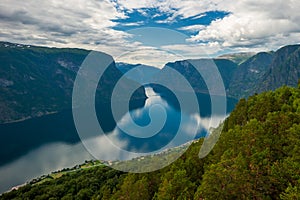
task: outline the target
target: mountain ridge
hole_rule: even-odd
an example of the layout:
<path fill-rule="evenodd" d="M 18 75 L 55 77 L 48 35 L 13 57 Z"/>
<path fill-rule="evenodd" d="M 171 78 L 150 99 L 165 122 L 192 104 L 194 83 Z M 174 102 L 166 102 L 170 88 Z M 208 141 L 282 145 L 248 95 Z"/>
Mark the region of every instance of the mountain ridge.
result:
<path fill-rule="evenodd" d="M 2 62 L 0 68 L 0 91 L 2 95 L 0 97 L 0 123 L 5 123 L 35 117 L 68 109 L 72 109 L 72 93 L 74 81 L 78 70 L 82 63 L 91 51 L 74 48 L 53 48 L 16 44 L 5 42 L 0 42 L 0 58 Z M 115 83 L 123 74 L 115 67 L 114 61 L 108 68 L 110 74 L 106 74 L 104 78 L 101 79 L 102 83 L 98 85 L 97 95 L 97 99 L 101 99 L 104 101 L 108 101 L 110 97 L 110 93 Z M 145 93 L 141 87 L 136 94 L 142 98 L 146 98 Z M 124 89 L 128 86 L 123 85 Z M 101 89 L 101 84 L 104 87 Z"/>
<path fill-rule="evenodd" d="M 36 117 L 66 109 L 71 107 L 70 106 L 73 83 L 78 69 L 84 59 L 90 51 L 77 48 L 70 48 L 42 47 L 31 45 L 16 44 L 7 42 L 0 42 L 0 58 L 2 62 L 0 69 L 0 90 L 3 95 L 0 96 L 0 112 L 3 113 L 0 117 L 0 123 L 4 123 L 22 120 L 32 117 Z M 300 44 L 288 45 L 281 48 L 274 52 L 261 52 L 249 57 L 252 53 L 247 53 L 233 54 L 239 59 L 243 58 L 244 60 L 238 64 L 229 59 L 224 59 L 232 54 L 220 56 L 212 59 L 217 67 L 222 77 L 227 96 L 238 99 L 243 98 L 247 98 L 254 94 L 269 90 L 273 90 L 283 85 L 295 86 L 300 75 Z M 202 77 L 189 65 L 189 59 L 167 63 L 166 66 L 172 67 L 180 72 L 193 85 L 196 92 L 204 93 L 208 93 L 206 84 Z M 126 71 L 121 72 L 117 67 L 113 67 L 114 80 L 119 78 Z M 108 98 L 107 94 L 100 90 L 100 96 Z M 175 86 L 177 84 L 176 80 L 173 80 Z M 131 63 L 125 65 L 134 66 Z M 141 78 L 134 80 L 139 82 Z M 135 79 L 133 76 L 129 79 Z"/>
<path fill-rule="evenodd" d="M 276 51 L 262 52 L 257 53 L 239 64 L 237 64 L 229 59 L 222 58 L 222 56 L 208 60 L 214 61 L 221 75 L 226 90 L 227 96 L 238 99 L 243 98 L 247 98 L 252 95 L 265 91 L 272 90 L 284 85 L 292 86 L 296 86 L 297 82 L 300 77 L 300 47 L 299 43 L 294 45 L 288 45 L 281 48 Z M 194 90 L 200 92 L 209 93 L 204 80 L 191 64 L 188 60 L 180 60 L 182 61 L 171 62 L 166 64 L 165 67 L 172 67 L 181 73 L 189 80 L 192 85 L 195 85 Z M 192 59 L 191 61 L 204 61 L 208 59 Z M 212 75 L 211 80 L 215 79 Z M 231 61 L 231 65 L 227 63 Z M 173 84 L 177 84 L 175 80 Z"/>

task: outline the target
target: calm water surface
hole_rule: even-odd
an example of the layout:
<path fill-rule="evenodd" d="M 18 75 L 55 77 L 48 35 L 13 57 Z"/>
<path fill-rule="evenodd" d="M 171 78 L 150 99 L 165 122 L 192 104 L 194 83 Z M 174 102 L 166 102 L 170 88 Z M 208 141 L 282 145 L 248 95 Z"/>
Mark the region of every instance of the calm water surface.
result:
<path fill-rule="evenodd" d="M 0 193 L 8 190 L 12 187 L 23 183 L 37 177 L 63 168 L 72 167 L 83 162 L 94 158 L 83 146 L 76 131 L 72 117 L 72 111 L 65 111 L 63 112 L 15 123 L 0 125 L 1 140 L 0 143 Z M 118 124 L 120 128 L 115 127 L 115 122 L 102 121 L 102 123 L 111 124 L 106 134 L 113 138 L 113 143 L 118 144 L 122 144 L 122 148 L 129 151 L 146 152 L 158 150 L 164 147 L 174 147 L 185 143 L 189 141 L 192 137 L 186 137 L 190 132 L 190 127 L 197 127 L 197 131 L 196 138 L 205 136 L 210 126 L 217 126 L 224 117 L 213 116 L 210 124 L 210 117 L 200 117 L 199 114 L 195 114 L 180 112 L 175 103 L 169 103 L 158 94 L 154 92 L 152 88 L 149 87 L 145 89 L 148 97 L 145 102 L 135 102 L 144 105 L 140 108 L 131 110 L 118 120 Z M 157 131 L 154 125 L 153 130 L 145 132 L 140 132 L 136 131 L 135 126 L 131 122 L 131 118 L 138 126 L 146 126 L 152 122 L 149 113 L 150 108 L 152 117 L 158 119 L 157 122 L 164 122 L 162 128 Z M 108 148 L 101 147 L 101 157 L 108 160 L 121 159 L 125 160 L 130 158 L 117 155 Z M 179 131 L 183 135 L 170 143 L 178 131 Z M 161 113 L 163 109 L 167 116 L 166 121 Z M 178 130 L 179 123 L 182 123 L 182 128 Z M 103 145 L 100 139 L 99 144 Z M 106 114 L 101 113 L 102 116 Z"/>

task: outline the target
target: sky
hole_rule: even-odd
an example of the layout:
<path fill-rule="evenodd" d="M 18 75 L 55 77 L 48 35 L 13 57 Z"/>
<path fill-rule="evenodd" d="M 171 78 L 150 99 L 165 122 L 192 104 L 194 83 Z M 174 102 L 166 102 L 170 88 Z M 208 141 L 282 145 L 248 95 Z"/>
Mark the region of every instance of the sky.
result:
<path fill-rule="evenodd" d="M 214 57 L 222 54 L 236 52 L 253 52 L 275 50 L 285 45 L 299 43 L 300 37 L 300 0 L 239 0 L 235 1 L 229 0 L 124 0 L 53 0 L 45 1 L 27 0 L 23 1 L 15 0 L 0 0 L 0 40 L 5 41 L 25 44 L 58 47 L 75 47 L 101 51 L 111 54 L 117 61 L 148 64 L 160 67 L 163 63 L 180 59 L 207 57 Z"/>

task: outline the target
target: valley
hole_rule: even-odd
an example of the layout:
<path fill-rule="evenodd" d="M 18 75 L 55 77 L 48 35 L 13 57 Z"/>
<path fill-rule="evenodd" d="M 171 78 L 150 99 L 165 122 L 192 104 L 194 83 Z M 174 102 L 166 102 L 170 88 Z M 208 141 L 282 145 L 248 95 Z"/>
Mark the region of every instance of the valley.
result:
<path fill-rule="evenodd" d="M 112 63 L 98 85 L 96 96 L 96 109 L 99 122 L 106 134 L 112 134 L 116 141 L 129 141 L 123 149 L 144 152 L 157 150 L 166 145 L 173 137 L 173 133 L 179 128 L 174 125 L 182 123 L 186 126 L 198 127 L 196 135 L 180 139 L 163 149 L 172 149 L 183 144 L 206 136 L 210 127 L 208 120 L 212 120 L 215 128 L 224 120 L 223 113 L 211 109 L 212 104 L 210 95 L 214 95 L 215 100 L 222 101 L 222 96 L 218 97 L 218 88 L 209 91 L 204 79 L 197 71 L 193 63 L 201 67 L 212 61 L 220 73 L 226 93 L 226 115 L 231 114 L 240 98 L 248 98 L 257 93 L 275 89 L 283 85 L 296 86 L 300 76 L 299 57 L 300 45 L 290 45 L 282 48 L 274 52 L 225 55 L 215 59 L 182 60 L 168 63 L 160 70 L 151 66 L 123 63 Z M 91 160 L 96 159 L 80 143 L 80 139 L 73 121 L 71 101 L 72 95 L 72 89 L 76 74 L 85 57 L 90 51 L 78 49 L 64 49 L 30 46 L 2 42 L 0 46 L 0 57 L 4 61 L 0 68 L 1 74 L 0 80 L 1 99 L 0 104 L 1 118 L 0 130 L 2 139 L 0 145 L 2 149 L 0 157 L 0 173 L 2 177 L 15 175 L 16 179 L 2 179 L 0 190 L 3 192 L 16 185 L 21 184 L 34 178 L 64 168 L 70 168 L 81 163 L 85 160 Z M 137 85 L 164 77 L 158 74 L 165 74 L 168 67 L 180 73 L 191 85 L 196 94 L 200 112 L 195 114 L 193 110 L 182 110 L 172 93 L 164 88 L 154 84 L 140 87 L 131 99 L 129 113 L 123 113 L 119 119 L 114 119 L 109 108 L 109 98 L 118 79 L 125 74 L 128 85 L 123 85 L 123 89 L 129 88 L 130 84 Z M 139 135 L 132 130 L 129 136 L 121 131 L 114 137 L 118 123 L 132 117 L 137 124 L 145 126 L 149 123 L 149 108 L 156 104 L 165 106 L 169 120 L 160 132 L 165 135 L 158 135 L 151 140 L 154 145 L 146 148 L 148 141 L 132 138 Z M 170 76 L 168 82 L 176 88 L 178 94 L 186 96 L 189 91 L 180 85 L 176 79 Z M 104 156 L 106 147 L 101 147 L 102 156 L 110 160 L 129 160 L 134 157 L 114 157 L 111 153 Z M 25 177 L 17 173 L 24 164 L 29 165 L 25 169 L 28 173 Z M 138 76 L 127 76 L 126 72 L 138 67 Z M 130 130 L 131 124 L 123 125 L 126 130 Z M 119 166 L 135 166 L 135 164 L 120 164 Z M 55 154 L 57 162 L 50 161 Z M 153 90 L 150 96 L 146 93 L 149 89 Z M 157 113 L 154 117 L 159 118 L 161 113 Z M 188 135 L 187 131 L 182 131 L 183 135 Z M 61 161 L 68 157 L 67 163 Z M 199 124 L 199 118 L 204 122 Z M 135 157 L 142 157 L 138 153 Z M 193 115 L 198 114 L 198 118 Z M 29 173 L 29 168 L 33 169 Z M 213 75 L 209 78 L 214 79 Z"/>

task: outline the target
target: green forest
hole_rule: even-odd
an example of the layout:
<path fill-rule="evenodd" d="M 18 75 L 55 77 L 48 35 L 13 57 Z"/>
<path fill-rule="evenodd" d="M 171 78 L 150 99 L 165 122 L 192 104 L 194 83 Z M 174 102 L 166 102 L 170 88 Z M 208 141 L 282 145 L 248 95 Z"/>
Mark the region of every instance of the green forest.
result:
<path fill-rule="evenodd" d="M 102 165 L 65 174 L 59 178 L 36 184 L 28 184 L 18 189 L 2 195 L 0 199 L 102 199 L 135 199 L 140 200 L 155 199 L 159 200 L 180 199 L 258 199 L 300 199 L 300 81 L 297 89 L 285 86 L 273 91 L 266 92 L 252 96 L 247 99 L 241 99 L 234 110 L 225 121 L 221 136 L 214 148 L 206 158 L 199 159 L 198 155 L 203 139 L 194 142 L 184 154 L 174 163 L 158 171 L 149 173 L 135 174 L 121 172 Z"/>

